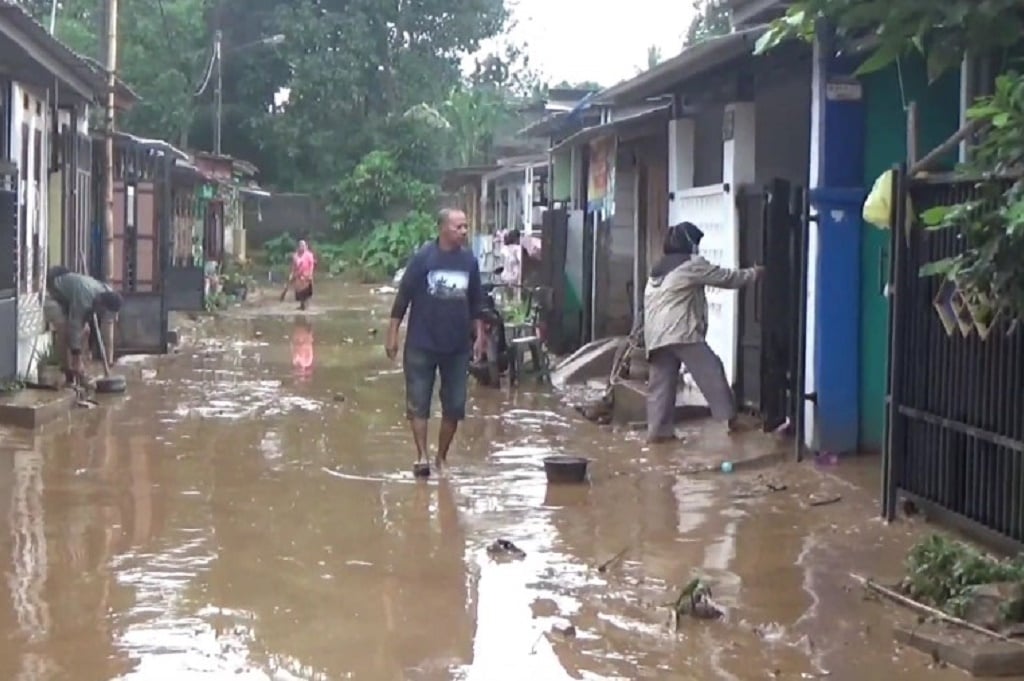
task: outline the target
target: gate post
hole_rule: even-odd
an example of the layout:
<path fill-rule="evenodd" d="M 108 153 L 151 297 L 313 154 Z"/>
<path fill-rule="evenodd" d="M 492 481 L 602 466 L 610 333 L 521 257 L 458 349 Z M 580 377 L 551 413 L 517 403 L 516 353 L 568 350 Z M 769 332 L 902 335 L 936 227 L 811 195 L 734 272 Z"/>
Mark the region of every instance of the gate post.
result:
<path fill-rule="evenodd" d="M 905 311 L 906 301 L 906 258 L 909 234 L 904 230 L 907 219 L 907 198 L 909 187 L 905 163 L 894 167 L 892 186 L 892 198 L 890 228 L 891 250 L 889 289 L 891 297 L 889 321 L 889 364 L 887 382 L 888 388 L 882 470 L 882 516 L 887 521 L 892 521 L 895 516 L 897 493 L 896 477 L 897 467 L 896 457 L 902 455 L 905 430 L 905 421 L 898 412 L 905 395 L 904 364 L 907 322 Z"/>

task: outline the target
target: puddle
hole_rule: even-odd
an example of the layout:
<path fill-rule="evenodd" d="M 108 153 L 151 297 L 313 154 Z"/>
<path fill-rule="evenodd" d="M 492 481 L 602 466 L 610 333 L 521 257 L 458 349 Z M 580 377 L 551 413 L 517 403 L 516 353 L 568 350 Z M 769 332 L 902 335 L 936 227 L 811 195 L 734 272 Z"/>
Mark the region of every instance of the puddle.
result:
<path fill-rule="evenodd" d="M 698 427 L 687 428 L 685 445 L 647 448 L 633 436 L 584 421 L 555 397 L 532 385 L 517 394 L 471 387 L 470 414 L 451 453 L 452 469 L 446 479 L 413 480 L 400 372 L 380 348 L 389 297 L 353 286 L 319 295 L 306 316 L 274 301 L 203 323 L 204 338 L 172 358 L 146 360 L 126 399 L 40 434 L 0 430 L 0 675 L 0 679 L 464 679 L 725 679 L 808 678 L 827 670 L 833 678 L 961 679 L 894 645 L 877 607 L 849 588 L 848 571 L 897 570 L 911 530 L 876 524 L 872 495 L 844 488 L 842 504 L 808 510 L 801 502 L 821 484 L 813 470 L 781 469 L 786 491 L 735 498 L 756 483 L 755 474 L 686 474 L 701 463 L 738 459 L 765 445 L 761 438 L 730 440 Z M 708 579 L 727 616 L 719 622 L 685 622 L 678 633 L 669 626 L 667 604 L 695 573 Z M 548 487 L 541 460 L 554 452 L 591 457 L 590 485 Z M 490 556 L 486 547 L 507 538 L 527 553 L 519 560 Z M 575 628 L 572 637 L 553 631 L 568 622 Z M 323 301 L 344 301 L 345 309 L 325 307 Z"/>

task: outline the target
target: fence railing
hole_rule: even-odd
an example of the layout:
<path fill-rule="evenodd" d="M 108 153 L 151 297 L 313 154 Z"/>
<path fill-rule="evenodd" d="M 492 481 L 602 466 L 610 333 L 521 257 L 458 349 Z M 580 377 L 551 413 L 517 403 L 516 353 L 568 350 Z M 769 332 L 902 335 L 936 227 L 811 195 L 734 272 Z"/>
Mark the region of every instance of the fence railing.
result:
<path fill-rule="evenodd" d="M 883 512 L 890 520 L 895 514 L 898 495 L 906 495 L 947 520 L 992 542 L 1015 547 L 1024 541 L 1024 329 L 1017 330 L 1008 319 L 998 318 L 991 324 L 955 285 L 939 277 L 920 277 L 920 266 L 964 252 L 964 241 L 954 228 L 936 231 L 903 228 L 909 212 L 918 215 L 930 208 L 981 198 L 976 183 L 963 180 L 910 180 L 900 171 L 895 179 L 892 239 L 893 252 L 889 388 L 889 436 L 884 460 Z"/>

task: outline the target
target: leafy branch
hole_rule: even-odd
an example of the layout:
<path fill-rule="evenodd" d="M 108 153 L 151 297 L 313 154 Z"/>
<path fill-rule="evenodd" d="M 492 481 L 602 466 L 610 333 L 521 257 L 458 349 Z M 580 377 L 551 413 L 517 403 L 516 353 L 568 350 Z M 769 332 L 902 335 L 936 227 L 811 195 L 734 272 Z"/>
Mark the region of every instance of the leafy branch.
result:
<path fill-rule="evenodd" d="M 948 0 L 798 0 L 792 3 L 784 16 L 774 22 L 758 42 L 757 51 L 763 53 L 787 41 L 797 39 L 810 40 L 826 26 L 830 28 L 838 49 L 863 52 L 865 57 L 856 73 L 862 75 L 883 69 L 901 58 L 916 54 L 924 57 L 931 82 L 958 66 L 967 54 L 1002 64 L 992 95 L 978 99 L 968 111 L 972 131 L 976 131 L 971 162 L 958 169 L 962 176 L 977 182 L 978 197 L 967 202 L 930 209 L 919 217 L 928 229 L 955 229 L 966 247 L 960 255 L 925 265 L 919 273 L 923 276 L 941 276 L 956 282 L 961 291 L 992 302 L 1013 320 L 1024 318 L 1024 187 L 1020 179 L 1024 157 L 1024 76 L 1006 66 L 1008 53 L 1019 46 L 1024 27 L 1024 11 L 1019 0 Z"/>

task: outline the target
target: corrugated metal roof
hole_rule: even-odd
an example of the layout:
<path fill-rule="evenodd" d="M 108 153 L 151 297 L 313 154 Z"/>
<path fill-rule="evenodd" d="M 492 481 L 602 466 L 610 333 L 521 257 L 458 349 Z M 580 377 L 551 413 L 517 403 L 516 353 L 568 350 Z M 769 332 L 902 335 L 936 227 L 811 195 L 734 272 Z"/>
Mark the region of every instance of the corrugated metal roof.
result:
<path fill-rule="evenodd" d="M 686 49 L 678 55 L 631 79 L 624 81 L 597 94 L 592 104 L 612 104 L 643 100 L 654 96 L 666 94 L 673 87 L 681 82 L 717 67 L 736 57 L 752 54 L 756 41 L 766 30 L 766 26 L 758 26 L 700 42 Z"/>
<path fill-rule="evenodd" d="M 668 114 L 672 106 L 666 104 L 649 108 L 600 125 L 587 127 L 553 146 L 550 151 L 553 153 L 567 146 L 576 146 L 608 134 L 628 126 L 638 124 Z"/>
<path fill-rule="evenodd" d="M 11 26 L 24 33 L 26 37 L 35 42 L 46 51 L 64 68 L 88 85 L 91 91 L 80 93 L 97 96 L 106 91 L 105 76 L 97 71 L 82 57 L 65 44 L 53 36 L 20 5 L 10 0 L 0 0 L 0 16 L 8 20 Z M 74 87 L 75 83 L 67 83 Z"/>
<path fill-rule="evenodd" d="M 163 140 L 139 137 L 122 131 L 114 132 L 114 140 L 119 140 L 136 145 L 144 149 L 161 153 L 166 153 L 173 157 L 177 160 L 191 164 L 192 159 L 188 154 L 169 143 Z"/>

